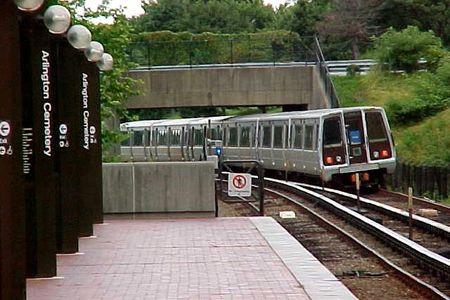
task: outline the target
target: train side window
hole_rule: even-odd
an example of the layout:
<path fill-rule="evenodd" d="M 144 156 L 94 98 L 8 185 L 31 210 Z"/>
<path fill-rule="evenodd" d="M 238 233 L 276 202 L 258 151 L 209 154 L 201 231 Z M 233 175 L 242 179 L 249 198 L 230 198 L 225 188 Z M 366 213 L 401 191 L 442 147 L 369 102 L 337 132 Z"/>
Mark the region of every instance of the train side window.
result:
<path fill-rule="evenodd" d="M 156 146 L 157 144 L 157 129 L 152 129 L 151 134 L 151 146 Z"/>
<path fill-rule="evenodd" d="M 173 129 L 175 130 L 171 130 L 170 145 L 175 146 L 179 146 L 180 144 L 180 136 L 181 134 L 179 129 Z"/>
<path fill-rule="evenodd" d="M 201 129 L 194 129 L 194 145 L 199 146 L 199 145 L 203 145 L 203 130 Z"/>
<path fill-rule="evenodd" d="M 134 134 L 133 141 L 133 146 L 143 146 L 143 132 L 141 131 L 134 131 L 133 134 Z"/>
<path fill-rule="evenodd" d="M 127 133 L 126 131 L 127 138 L 122 141 L 121 142 L 121 146 L 130 146 L 131 137 L 131 133 L 129 130 Z"/>
<path fill-rule="evenodd" d="M 330 119 L 325 119 L 323 125 L 323 147 L 326 148 L 341 147 L 343 143 L 342 133 L 341 129 L 342 127 L 341 120 L 338 118 L 328 118 Z"/>
<path fill-rule="evenodd" d="M 167 139 L 166 130 L 164 129 L 162 129 L 158 131 L 158 145 L 167 145 Z"/>
<path fill-rule="evenodd" d="M 370 143 L 377 142 L 384 142 L 388 140 L 386 130 L 383 119 L 380 113 L 378 112 L 366 112 L 366 118 L 367 130 L 369 141 Z"/>
<path fill-rule="evenodd" d="M 250 147 L 250 127 L 240 127 L 240 147 Z"/>
<path fill-rule="evenodd" d="M 237 146 L 238 138 L 238 132 L 237 127 L 232 127 L 230 128 L 229 129 L 229 137 L 228 146 L 235 147 Z"/>
<path fill-rule="evenodd" d="M 273 147 L 276 148 L 282 148 L 283 146 L 283 126 L 274 126 L 274 140 Z"/>
<path fill-rule="evenodd" d="M 314 125 L 308 124 L 305 125 L 304 140 L 304 149 L 307 150 L 311 150 L 313 149 L 313 145 Z"/>
<path fill-rule="evenodd" d="M 298 149 L 302 149 L 303 133 L 303 125 L 301 124 L 295 124 L 294 129 L 292 134 L 293 138 L 293 144 L 294 148 Z"/>
<path fill-rule="evenodd" d="M 262 147 L 267 148 L 271 148 L 271 144 L 272 128 L 270 125 L 267 125 L 262 127 Z"/>

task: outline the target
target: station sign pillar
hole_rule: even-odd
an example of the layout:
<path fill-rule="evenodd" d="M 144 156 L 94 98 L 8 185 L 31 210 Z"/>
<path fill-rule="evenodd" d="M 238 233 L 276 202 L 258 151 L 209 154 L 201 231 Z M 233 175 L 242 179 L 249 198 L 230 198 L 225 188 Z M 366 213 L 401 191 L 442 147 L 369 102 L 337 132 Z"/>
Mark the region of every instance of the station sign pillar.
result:
<path fill-rule="evenodd" d="M 100 77 L 98 68 L 96 64 L 84 59 L 80 67 L 81 71 L 81 79 L 83 84 L 82 95 L 82 119 L 81 117 L 83 131 L 82 146 L 82 162 L 81 166 L 85 170 L 81 172 L 86 176 L 81 176 L 81 184 L 85 193 L 86 207 L 92 208 L 92 223 L 103 223 L 103 208 L 102 163 L 101 130 Z"/>
<path fill-rule="evenodd" d="M 54 78 L 57 88 L 56 92 L 57 104 L 56 112 L 57 116 L 57 144 L 59 155 L 56 163 L 57 167 L 59 186 L 58 196 L 59 196 L 56 207 L 56 231 L 57 253 L 74 253 L 78 251 L 79 247 L 78 243 L 79 229 L 79 217 L 78 207 L 80 199 L 79 191 L 80 187 L 80 174 L 76 143 L 78 136 L 79 128 L 77 115 L 77 106 L 78 94 L 72 85 L 79 79 L 73 70 L 74 66 L 78 67 L 78 62 L 75 56 L 81 54 L 76 50 L 64 39 L 56 39 L 53 48 L 53 57 L 57 64 Z"/>
<path fill-rule="evenodd" d="M 55 158 L 57 150 L 55 112 L 55 85 L 52 75 L 55 69 L 51 56 L 50 35 L 42 22 L 30 16 L 24 16 L 20 22 L 21 32 L 22 93 L 23 105 L 23 169 L 25 184 L 26 205 L 27 277 L 51 277 L 56 275 L 56 233 L 55 235 L 57 184 Z"/>
<path fill-rule="evenodd" d="M 0 77 L 1 102 L 0 107 L 0 299 L 26 299 L 25 264 L 26 253 L 25 248 L 25 203 L 23 190 L 22 161 L 22 136 L 21 123 L 22 115 L 21 92 L 20 87 L 21 83 L 20 70 L 18 13 L 17 8 L 13 1 L 0 1 L 0 59 L 1 68 Z"/>

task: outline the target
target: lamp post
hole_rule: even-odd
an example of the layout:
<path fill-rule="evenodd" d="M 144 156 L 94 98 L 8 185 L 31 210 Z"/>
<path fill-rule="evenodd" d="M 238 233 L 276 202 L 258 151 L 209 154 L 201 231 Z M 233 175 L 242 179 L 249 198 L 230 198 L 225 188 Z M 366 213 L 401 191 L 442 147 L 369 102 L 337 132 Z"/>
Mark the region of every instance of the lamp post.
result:
<path fill-rule="evenodd" d="M 0 299 L 25 299 L 26 288 L 25 277 L 25 205 L 22 176 L 22 132 L 21 127 L 22 111 L 20 85 L 21 81 L 20 72 L 20 57 L 18 52 L 19 44 L 19 29 L 17 21 L 18 13 L 16 5 L 11 1 L 0 1 L 0 51 L 0 90 L 2 94 L 0 108 L 0 236 Z"/>

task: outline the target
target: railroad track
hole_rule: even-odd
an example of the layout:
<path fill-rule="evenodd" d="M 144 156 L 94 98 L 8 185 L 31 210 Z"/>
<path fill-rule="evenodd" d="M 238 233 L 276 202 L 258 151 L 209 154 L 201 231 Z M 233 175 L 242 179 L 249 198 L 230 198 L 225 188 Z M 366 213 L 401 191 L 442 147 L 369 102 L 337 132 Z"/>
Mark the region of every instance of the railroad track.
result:
<path fill-rule="evenodd" d="M 385 231 L 384 227 L 362 216 L 363 221 L 354 221 L 356 213 L 350 212 L 351 217 L 344 217 L 342 213 L 330 212 L 329 204 L 320 203 L 327 197 L 312 192 L 305 196 L 305 190 L 293 184 L 287 185 L 281 181 L 269 180 L 271 186 L 275 186 L 278 191 L 282 184 L 283 193 L 269 188 L 266 192 L 266 214 L 274 217 L 295 237 L 354 292 L 356 296 L 362 299 L 372 299 L 376 298 L 389 299 L 414 299 L 418 298 L 449 299 L 450 292 L 448 266 L 438 266 L 436 261 L 432 262 L 418 254 L 412 256 L 410 247 L 415 247 L 415 243 L 410 242 L 402 246 L 399 241 L 393 242 L 393 237 L 397 234 L 391 232 L 382 242 L 380 230 Z M 296 212 L 296 219 L 283 219 L 279 218 L 279 211 L 290 210 Z M 241 212 L 245 211 L 245 206 L 241 204 L 236 204 Z M 368 224 L 379 227 L 371 230 Z M 250 212 L 248 206 L 245 214 Z M 322 216 L 314 216 L 313 212 Z M 360 222 L 367 223 L 361 226 Z M 411 258 L 404 256 L 409 254 Z"/>
<path fill-rule="evenodd" d="M 420 245 L 437 254 L 450 258 L 450 227 L 438 221 L 450 219 L 450 211 L 449 207 L 429 202 L 424 200 L 420 201 L 416 197 L 416 206 L 415 213 L 419 212 L 423 208 L 433 208 L 437 215 L 432 219 L 425 218 L 417 215 L 413 215 L 413 240 Z M 360 199 L 363 214 L 405 237 L 409 237 L 409 216 L 405 202 L 407 202 L 407 198 L 403 195 L 396 194 L 383 191 L 381 195 L 377 194 L 371 195 L 370 198 L 362 197 Z M 348 207 L 356 208 L 356 195 L 332 189 L 302 184 L 298 185 L 313 189 L 317 192 Z M 396 204 L 396 207 L 391 206 L 390 204 Z M 385 197 L 386 193 L 389 197 Z M 377 201 L 371 199 L 379 199 Z"/>
<path fill-rule="evenodd" d="M 416 214 L 420 213 L 420 209 L 432 209 L 437 211 L 438 213 L 436 216 L 432 215 L 427 217 L 430 219 L 448 226 L 450 226 L 450 206 L 445 205 L 428 200 L 416 197 L 413 197 L 413 212 Z M 402 210 L 407 210 L 407 195 L 395 192 L 392 192 L 384 190 L 380 190 L 380 191 L 374 194 L 364 196 L 369 199 L 395 207 Z"/>

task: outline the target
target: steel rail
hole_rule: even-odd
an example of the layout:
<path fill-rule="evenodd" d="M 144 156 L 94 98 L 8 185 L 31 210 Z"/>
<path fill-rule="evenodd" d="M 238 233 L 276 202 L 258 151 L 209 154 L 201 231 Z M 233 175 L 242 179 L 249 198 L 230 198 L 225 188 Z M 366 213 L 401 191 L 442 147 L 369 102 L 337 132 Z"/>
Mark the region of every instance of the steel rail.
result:
<path fill-rule="evenodd" d="M 347 240 L 370 255 L 376 257 L 384 267 L 392 270 L 409 284 L 416 286 L 420 293 L 436 299 L 449 299 L 446 295 L 431 285 L 423 281 L 410 273 L 395 265 L 382 255 L 359 240 L 348 232 L 332 223 L 306 206 L 294 199 L 284 194 L 269 188 L 264 188 L 268 192 L 274 194 L 292 203 L 311 216 L 329 230 L 342 236 Z M 252 206 L 252 208 L 257 210 L 257 206 Z"/>

